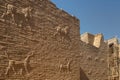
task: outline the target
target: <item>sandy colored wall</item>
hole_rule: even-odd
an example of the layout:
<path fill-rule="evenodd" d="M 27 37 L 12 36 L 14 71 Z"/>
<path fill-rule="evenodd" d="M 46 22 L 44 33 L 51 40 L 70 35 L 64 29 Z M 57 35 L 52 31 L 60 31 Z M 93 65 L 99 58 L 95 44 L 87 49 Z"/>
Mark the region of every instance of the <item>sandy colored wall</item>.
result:
<path fill-rule="evenodd" d="M 0 78 L 3 79 L 16 80 L 14 79 L 31 80 L 64 80 L 62 79 L 69 80 L 79 80 L 80 78 L 80 71 L 79 58 L 76 56 L 80 53 L 78 53 L 79 43 L 79 39 L 80 33 L 79 35 L 80 30 L 79 25 L 79 21 L 77 18 L 73 17 L 64 11 L 63 11 L 59 9 L 52 3 L 46 0 L 45 1 L 27 2 L 26 0 L 20 1 L 22 0 L 17 0 L 19 1 L 13 4 L 19 8 L 29 3 L 34 9 L 35 10 L 32 15 L 33 17 L 31 21 L 31 25 L 32 31 L 30 31 L 28 27 L 24 26 L 20 27 L 13 24 L 8 24 L 4 22 L 0 21 L 0 43 L 1 47 L 6 47 L 7 48 L 6 50 L 9 55 L 10 59 L 14 60 L 15 61 L 21 61 L 25 59 L 28 55 L 30 52 L 34 51 L 34 56 L 30 58 L 30 62 L 29 66 L 30 70 L 29 69 L 29 74 L 24 70 L 23 69 L 24 76 L 20 74 L 20 69 L 25 67 L 24 66 L 20 67 L 16 67 L 17 71 L 17 75 L 10 68 L 8 75 L 4 75 L 7 70 L 8 65 L 9 66 L 8 62 L 9 60 L 3 56 L 5 55 L 3 48 L 0 51 L 2 56 L 0 59 L 1 59 L 0 64 Z M 60 23 L 63 28 L 66 25 L 70 27 L 70 30 L 68 35 L 66 35 L 70 38 L 64 38 L 64 40 L 63 41 L 60 35 L 54 36 L 56 32 L 56 28 Z M 69 61 L 71 61 L 68 68 L 66 67 Z M 64 66 L 63 67 L 61 71 L 60 65 Z M 4 1 L 0 4 L 4 5 Z M 70 70 L 67 69 L 70 68 Z"/>

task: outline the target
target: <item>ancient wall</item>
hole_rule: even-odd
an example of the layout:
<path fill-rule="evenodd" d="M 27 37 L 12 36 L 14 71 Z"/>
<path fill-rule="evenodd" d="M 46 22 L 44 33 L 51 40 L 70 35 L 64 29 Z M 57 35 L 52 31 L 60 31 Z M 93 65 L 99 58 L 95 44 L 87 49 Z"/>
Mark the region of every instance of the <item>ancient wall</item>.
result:
<path fill-rule="evenodd" d="M 120 79 L 119 74 L 120 71 L 119 66 L 120 66 L 119 63 L 119 48 L 120 50 L 119 46 L 119 42 L 117 38 L 112 38 L 108 40 L 107 41 L 107 42 L 109 46 L 109 51 L 108 62 L 109 68 L 108 66 L 109 70 L 109 80 L 113 79 L 114 80 L 114 79 L 119 80 Z"/>
<path fill-rule="evenodd" d="M 94 35 L 87 33 L 85 36 L 81 37 L 82 41 L 80 39 L 80 26 L 79 28 L 80 23 L 78 19 L 70 15 L 64 11 L 60 9 L 57 8 L 55 4 L 54 4 L 48 0 L 35 0 L 37 1 L 32 0 L 26 1 L 28 0 L 1 0 L 0 3 L 0 15 L 2 15 L 2 14 L 5 10 L 3 6 L 7 3 L 12 1 L 17 8 L 18 9 L 20 9 L 28 5 L 32 6 L 33 10 L 32 17 L 30 21 L 31 30 L 30 30 L 28 25 L 26 26 L 22 26 L 22 27 L 14 25 L 10 20 L 7 20 L 7 22 L 2 22 L 4 21 L 0 20 L 0 54 L 1 52 L 0 59 L 0 79 L 11 80 L 64 80 L 106 80 L 108 75 L 107 70 L 107 54 L 108 52 L 106 43 L 102 43 L 103 46 L 99 48 L 93 46 L 93 42 L 95 45 L 99 46 L 99 44 L 94 43 Z M 24 66 L 19 63 L 16 62 L 19 61 L 23 62 L 23 61 L 28 55 L 28 53 L 32 53 L 33 51 L 33 56 L 31 56 L 29 63 L 28 73 L 25 71 Z M 9 64 L 8 65 L 9 60 L 6 57 L 5 52 L 6 50 L 8 54 L 10 59 L 16 61 L 14 62 L 20 65 L 20 67 L 16 66 L 16 75 L 15 73 L 12 69 L 9 69 Z M 55 35 L 57 31 L 56 29 L 59 25 L 63 30 L 67 25 L 70 28 L 69 33 L 66 35 L 59 34 Z M 102 39 L 102 36 L 97 36 L 95 39 L 96 40 L 100 43 Z M 5 74 L 8 68 L 9 72 L 6 76 Z M 85 41 L 87 42 L 82 42 Z M 88 43 L 90 44 L 85 44 Z"/>
<path fill-rule="evenodd" d="M 86 75 L 84 70 L 80 68 L 80 80 L 89 80 L 87 76 L 88 75 Z"/>
<path fill-rule="evenodd" d="M 34 8 L 34 12 L 33 12 L 31 21 L 30 26 L 31 24 L 32 31 L 30 31 L 28 26 L 24 26 L 20 27 L 15 25 L 9 20 L 6 22 L 0 21 L 0 42 L 1 48 L 0 53 L 1 51 L 0 62 L 0 77 L 1 79 L 12 80 L 17 80 L 15 79 L 22 80 L 64 80 L 79 80 L 80 78 L 80 73 L 79 56 L 78 58 L 79 50 L 79 39 L 80 33 L 79 35 L 80 30 L 79 25 L 79 20 L 74 17 L 73 17 L 64 11 L 57 8 L 53 3 L 49 2 L 49 0 L 40 0 L 33 2 L 29 2 L 26 0 L 10 0 L 4 1 L 6 0 L 1 0 L 1 5 L 4 6 L 5 2 L 11 2 L 13 1 L 15 6 L 19 9 L 23 8 L 23 6 L 30 5 Z M 54 34 L 56 33 L 56 29 L 59 24 L 63 29 L 66 25 L 70 27 L 70 29 L 69 34 L 65 37 L 57 34 L 55 38 Z M 23 60 L 29 55 L 27 54 L 32 52 L 34 53 L 32 57 L 30 59 L 29 68 L 29 73 L 26 72 L 23 65 L 19 63 L 16 62 L 20 60 L 22 64 Z M 6 57 L 5 52 L 6 50 L 8 54 L 10 59 L 15 61 L 15 65 L 19 64 L 21 66 L 17 67 L 16 65 L 16 75 L 15 73 L 12 69 L 11 67 L 9 70 L 9 63 L 8 65 L 9 60 Z M 1 16 L 4 11 L 5 10 L 2 6 L 0 10 Z M 8 73 L 6 76 L 5 74 L 7 71 L 8 68 Z M 64 37 L 64 39 L 61 38 Z"/>
<path fill-rule="evenodd" d="M 89 44 L 83 43 L 85 42 L 80 42 L 81 50 L 80 57 L 81 55 L 80 60 L 80 65 L 86 75 L 89 79 L 90 80 L 107 80 L 108 76 L 108 70 L 107 61 L 107 57 L 108 51 L 107 50 L 107 46 L 104 46 L 104 50 L 99 49 L 101 48 L 97 48 L 94 46 Z"/>
<path fill-rule="evenodd" d="M 81 36 L 81 40 L 86 43 L 89 44 L 93 45 L 94 41 L 94 35 L 86 32 L 87 33 L 82 34 Z"/>
<path fill-rule="evenodd" d="M 100 47 L 101 47 L 104 42 L 104 39 L 102 34 L 95 34 L 93 45 L 99 48 Z"/>
<path fill-rule="evenodd" d="M 118 45 L 119 47 L 119 59 L 120 57 L 120 44 Z"/>
<path fill-rule="evenodd" d="M 120 62 L 119 64 L 119 80 L 120 78 Z M 119 45 L 119 60 L 120 58 L 120 43 Z"/>
<path fill-rule="evenodd" d="M 86 32 L 87 33 L 82 34 L 81 36 L 81 40 L 86 43 L 94 46 L 98 48 L 102 47 L 102 44 L 104 44 L 104 39 L 102 34 L 101 33 L 97 34 L 94 35 Z"/>
<path fill-rule="evenodd" d="M 120 44 L 118 43 L 118 39 L 116 37 L 114 38 L 108 39 L 107 42 L 108 44 L 113 43 L 116 45 Z"/>

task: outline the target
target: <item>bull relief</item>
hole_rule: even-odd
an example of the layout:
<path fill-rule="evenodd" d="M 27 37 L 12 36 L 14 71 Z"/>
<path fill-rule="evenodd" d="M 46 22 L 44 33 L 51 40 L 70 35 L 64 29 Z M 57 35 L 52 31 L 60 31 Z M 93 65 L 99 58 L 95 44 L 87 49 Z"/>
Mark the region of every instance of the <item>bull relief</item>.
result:
<path fill-rule="evenodd" d="M 71 64 L 72 60 L 70 60 L 65 64 L 60 64 L 59 68 L 60 66 L 60 72 L 70 72 L 71 70 L 70 66 L 71 68 Z"/>
<path fill-rule="evenodd" d="M 71 41 L 69 34 L 70 32 L 70 27 L 68 25 L 64 25 L 64 27 L 60 25 L 59 24 L 56 28 L 56 32 L 54 34 L 55 39 L 57 37 L 55 36 L 60 36 L 61 37 L 61 41 L 65 40 L 66 39 L 70 41 Z"/>
<path fill-rule="evenodd" d="M 6 76 L 10 74 L 11 70 L 12 72 L 13 70 L 14 74 L 17 74 L 19 70 L 20 71 L 20 75 L 23 75 L 23 73 L 29 74 L 30 61 L 30 57 L 31 57 L 35 54 L 32 53 L 28 54 L 24 60 L 17 61 L 17 60 L 10 59 L 8 53 L 5 51 L 6 56 L 8 60 L 8 66 L 7 66 L 5 74 Z"/>
<path fill-rule="evenodd" d="M 16 24 L 15 25 L 25 28 L 23 27 L 28 26 L 31 31 L 31 24 L 32 16 L 33 12 L 32 14 L 33 10 L 33 9 L 30 5 L 28 6 L 23 7 L 25 8 L 20 8 L 16 7 L 12 2 L 10 3 L 5 3 L 4 6 L 1 7 L 5 8 L 5 10 L 2 14 L 1 17 L 2 21 L 6 22 L 4 23 L 8 22 L 12 24 Z"/>
<path fill-rule="evenodd" d="M 62 10 L 57 9 L 57 7 L 49 0 L 0 0 L 0 45 L 8 49 L 1 50 L 3 49 L 0 49 L 0 80 L 74 80 L 75 77 L 76 79 L 76 75 L 79 75 L 79 67 L 78 62 L 75 62 L 79 60 L 74 56 L 74 49 L 70 52 L 68 47 L 71 43 L 71 35 L 72 34 L 76 36 L 72 36 L 73 38 L 76 37 L 78 28 L 79 28 L 79 20 L 72 16 Z M 63 57 L 69 57 L 73 59 L 71 60 L 65 61 L 61 64 L 57 64 L 60 59 L 61 62 Z M 58 38 L 61 42 L 65 42 L 61 44 L 59 42 L 54 40 L 51 36 L 57 39 Z M 72 26 L 76 26 L 73 28 L 76 33 L 71 33 L 73 31 L 71 31 Z M 61 22 L 62 20 L 63 22 L 66 16 L 66 18 L 69 18 L 65 20 L 66 24 Z M 71 65 L 73 60 L 77 65 Z M 61 13 L 61 17 L 57 19 L 56 17 L 60 15 L 58 14 Z M 78 69 L 78 71 L 74 71 L 72 68 Z M 56 54 L 60 52 L 64 53 L 66 54 Z M 75 41 L 77 42 L 76 45 L 79 41 Z M 68 23 L 67 22 L 70 22 L 70 24 Z M 73 44 L 71 45 L 74 45 L 74 41 Z M 77 45 L 74 46 L 78 47 Z M 62 23 L 62 25 L 59 24 Z M 77 40 L 80 38 L 76 39 Z"/>

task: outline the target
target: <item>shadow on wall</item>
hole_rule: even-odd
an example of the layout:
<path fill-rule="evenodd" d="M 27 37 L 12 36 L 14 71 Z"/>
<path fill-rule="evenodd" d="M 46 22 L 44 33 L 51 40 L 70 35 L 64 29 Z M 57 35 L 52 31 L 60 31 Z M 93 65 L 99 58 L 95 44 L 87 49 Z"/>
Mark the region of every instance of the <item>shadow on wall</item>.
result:
<path fill-rule="evenodd" d="M 89 80 L 87 76 L 81 68 L 80 69 L 80 80 Z"/>

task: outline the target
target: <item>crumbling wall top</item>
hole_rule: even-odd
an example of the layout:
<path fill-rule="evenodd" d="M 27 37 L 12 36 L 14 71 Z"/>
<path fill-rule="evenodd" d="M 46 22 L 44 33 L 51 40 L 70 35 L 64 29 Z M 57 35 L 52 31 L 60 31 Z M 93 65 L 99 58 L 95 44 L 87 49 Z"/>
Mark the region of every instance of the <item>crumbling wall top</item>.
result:
<path fill-rule="evenodd" d="M 89 44 L 90 44 L 98 48 L 101 46 L 104 41 L 103 34 L 99 33 L 99 34 L 92 35 L 94 34 L 88 33 L 87 32 L 81 35 L 81 40 L 86 43 Z"/>
<path fill-rule="evenodd" d="M 81 40 L 86 43 L 89 44 L 93 45 L 94 37 L 94 35 L 87 32 L 81 35 Z"/>
<path fill-rule="evenodd" d="M 94 42 L 93 45 L 99 48 L 102 44 L 104 41 L 103 34 L 99 33 L 100 34 L 95 34 L 94 38 Z"/>
<path fill-rule="evenodd" d="M 116 45 L 120 44 L 119 43 L 117 38 L 115 37 L 110 39 L 109 39 L 106 41 L 108 44 L 113 43 Z"/>

